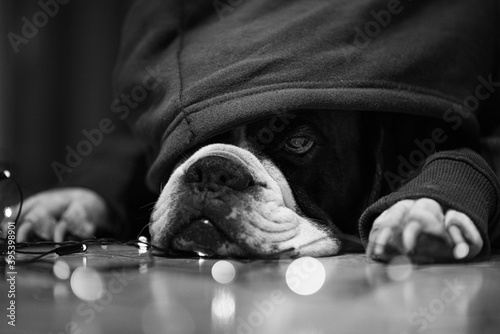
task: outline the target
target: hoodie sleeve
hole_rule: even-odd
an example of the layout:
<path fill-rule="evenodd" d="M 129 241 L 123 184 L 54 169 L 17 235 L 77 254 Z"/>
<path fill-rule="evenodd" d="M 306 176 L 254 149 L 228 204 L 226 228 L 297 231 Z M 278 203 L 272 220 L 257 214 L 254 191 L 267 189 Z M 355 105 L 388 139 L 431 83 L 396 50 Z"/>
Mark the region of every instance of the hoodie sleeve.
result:
<path fill-rule="evenodd" d="M 490 250 L 490 238 L 499 215 L 499 207 L 500 189 L 499 182 L 494 173 L 482 157 L 470 149 L 462 149 L 454 151 L 445 151 L 433 154 L 426 161 L 420 173 L 396 191 L 381 198 L 365 210 L 360 219 L 359 226 L 360 236 L 365 246 L 367 244 L 370 231 L 374 220 L 384 211 L 399 201 L 406 199 L 416 199 L 425 197 L 433 199 L 440 203 L 444 210 L 453 209 L 468 215 L 476 225 L 484 241 L 484 246 L 481 252 L 482 256 L 488 254 Z"/>

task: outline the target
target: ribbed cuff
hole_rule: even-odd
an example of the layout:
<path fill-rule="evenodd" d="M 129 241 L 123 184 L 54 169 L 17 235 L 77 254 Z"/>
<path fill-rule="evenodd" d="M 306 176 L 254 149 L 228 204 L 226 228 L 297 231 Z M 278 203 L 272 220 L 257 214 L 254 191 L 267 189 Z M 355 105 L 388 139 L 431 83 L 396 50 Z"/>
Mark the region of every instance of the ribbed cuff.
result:
<path fill-rule="evenodd" d="M 485 243 L 480 255 L 488 254 L 490 250 L 490 237 L 496 233 L 495 228 L 497 224 L 499 212 L 498 202 L 500 197 L 500 188 L 498 180 L 483 158 L 476 153 L 468 149 L 440 152 L 429 157 L 419 174 L 395 192 L 381 198 L 367 209 L 362 215 L 359 222 L 360 238 L 366 246 L 373 221 L 384 211 L 399 201 L 406 199 L 431 198 L 440 203 L 444 210 L 453 209 L 468 215 L 476 225 Z"/>

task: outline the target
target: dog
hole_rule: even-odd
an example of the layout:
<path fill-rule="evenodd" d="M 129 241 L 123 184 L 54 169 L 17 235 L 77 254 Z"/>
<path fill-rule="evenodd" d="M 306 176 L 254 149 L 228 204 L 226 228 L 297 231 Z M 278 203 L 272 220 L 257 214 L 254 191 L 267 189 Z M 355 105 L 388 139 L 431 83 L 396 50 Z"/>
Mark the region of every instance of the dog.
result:
<path fill-rule="evenodd" d="M 375 144 L 378 140 L 372 118 L 360 112 L 345 112 L 322 110 L 279 115 L 235 128 L 215 137 L 189 152 L 177 165 L 162 190 L 151 217 L 150 231 L 154 245 L 175 250 L 196 252 L 200 254 L 228 257 L 263 258 L 336 255 L 353 248 L 352 237 L 357 236 L 357 222 L 361 213 L 373 199 L 374 170 L 376 170 Z M 374 223 L 367 251 L 374 259 L 389 260 L 397 253 L 407 254 L 421 262 L 434 261 L 438 258 L 449 260 L 476 255 L 483 242 L 476 227 L 466 215 L 452 210 L 445 213 L 439 203 L 426 197 L 416 200 L 402 200 L 385 211 Z M 461 227 L 458 234 L 451 235 L 445 226 L 452 220 Z M 440 250 L 441 255 L 437 257 L 435 251 Z M 426 234 L 432 238 L 420 238 Z"/>
<path fill-rule="evenodd" d="M 253 1 L 238 5 L 238 11 L 203 1 L 162 1 L 138 0 L 124 23 L 123 38 L 114 73 L 113 88 L 116 97 L 110 111 L 128 124 L 145 149 L 148 160 L 146 182 L 151 191 L 162 185 L 149 225 L 153 244 L 159 248 L 217 256 L 263 258 L 334 255 L 363 247 L 372 259 L 387 261 L 402 254 L 417 262 L 469 260 L 488 253 L 494 240 L 500 236 L 500 187 L 497 176 L 477 150 L 486 118 L 479 117 L 479 111 L 496 110 L 478 101 L 488 98 L 498 86 L 491 47 L 497 39 L 491 22 L 495 22 L 495 1 L 481 3 L 436 1 L 420 4 L 384 7 L 378 0 L 361 4 L 345 1 Z M 90 172 L 81 171 L 84 182 L 72 182 L 90 188 L 50 192 L 27 200 L 17 239 L 24 240 L 32 229 L 36 234 L 61 240 L 66 229 L 82 238 L 93 236 L 102 226 L 111 225 L 109 217 L 126 216 L 123 198 L 132 193 L 124 190 L 138 154 L 125 152 L 131 147 L 127 142 L 103 155 L 102 169 L 89 160 Z M 398 15 L 394 23 L 373 34 L 382 17 L 389 18 Z M 109 173 L 120 168 L 123 179 Z M 120 224 L 110 227 L 114 232 L 124 230 Z M 442 16 L 443 7 L 453 15 Z M 463 36 L 482 36 L 477 41 Z"/>
<path fill-rule="evenodd" d="M 124 39 L 115 70 L 114 88 L 117 96 L 132 96 L 154 72 L 157 79 L 151 93 L 138 104 L 128 120 L 134 132 L 149 146 L 151 162 L 146 181 L 151 189 L 163 186 L 149 224 L 153 244 L 162 248 L 221 256 L 261 258 L 336 255 L 362 244 L 370 257 L 384 262 L 403 254 L 418 262 L 467 260 L 488 252 L 499 213 L 500 188 L 498 178 L 473 146 L 479 144 L 479 109 L 486 110 L 487 105 L 466 105 L 472 95 L 481 96 L 495 84 L 488 65 L 493 62 L 490 47 L 472 54 L 463 51 L 481 47 L 462 36 L 481 36 L 482 45 L 494 45 L 494 34 L 484 18 L 495 13 L 493 1 L 477 4 L 444 1 L 387 8 L 377 0 L 361 4 L 343 1 L 250 1 L 225 10 L 203 1 L 171 2 L 141 0 L 134 7 L 125 24 Z M 397 16 L 397 22 L 374 32 L 369 29 L 379 24 L 369 15 Z M 442 8 L 454 14 L 442 18 Z M 479 72 L 491 80 L 478 79 Z"/>

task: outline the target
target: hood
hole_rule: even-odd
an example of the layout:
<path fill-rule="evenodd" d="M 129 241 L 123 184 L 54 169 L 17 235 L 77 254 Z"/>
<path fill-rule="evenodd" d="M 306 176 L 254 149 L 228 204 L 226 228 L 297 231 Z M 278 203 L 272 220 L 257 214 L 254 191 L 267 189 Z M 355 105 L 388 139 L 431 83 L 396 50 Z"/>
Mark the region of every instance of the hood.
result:
<path fill-rule="evenodd" d="M 140 0 L 132 7 L 124 25 L 121 49 L 114 73 L 114 91 L 119 98 L 111 109 L 128 121 L 137 135 L 149 144 L 152 161 L 148 177 L 148 185 L 155 188 L 169 176 L 174 164 L 184 151 L 233 126 L 268 116 L 279 111 L 320 109 L 381 111 L 424 115 L 456 123 L 457 129 L 474 140 L 478 138 L 477 110 L 477 86 L 491 79 L 495 51 L 498 4 L 496 0 L 435 0 L 431 1 L 323 0 Z M 483 97 L 491 87 L 484 87 L 480 91 Z"/>

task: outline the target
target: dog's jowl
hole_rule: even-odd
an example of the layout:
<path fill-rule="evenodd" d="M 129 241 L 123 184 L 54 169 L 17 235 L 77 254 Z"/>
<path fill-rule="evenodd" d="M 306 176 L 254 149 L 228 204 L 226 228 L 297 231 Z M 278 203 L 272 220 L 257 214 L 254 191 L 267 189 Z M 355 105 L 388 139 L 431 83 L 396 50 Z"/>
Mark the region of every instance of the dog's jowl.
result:
<path fill-rule="evenodd" d="M 245 126 L 238 127 L 213 139 L 177 166 L 164 188 L 153 213 L 151 231 L 155 244 L 180 250 L 188 250 L 226 256 L 267 256 L 330 255 L 339 253 L 342 246 L 341 234 L 337 226 L 352 220 L 365 200 L 362 195 L 363 186 L 367 184 L 363 171 L 363 152 L 359 116 L 353 113 L 316 112 L 300 114 L 287 124 L 276 125 L 275 120 L 269 119 Z M 272 140 L 260 146 L 249 140 L 264 128 L 268 129 L 271 121 L 275 124 Z"/>

